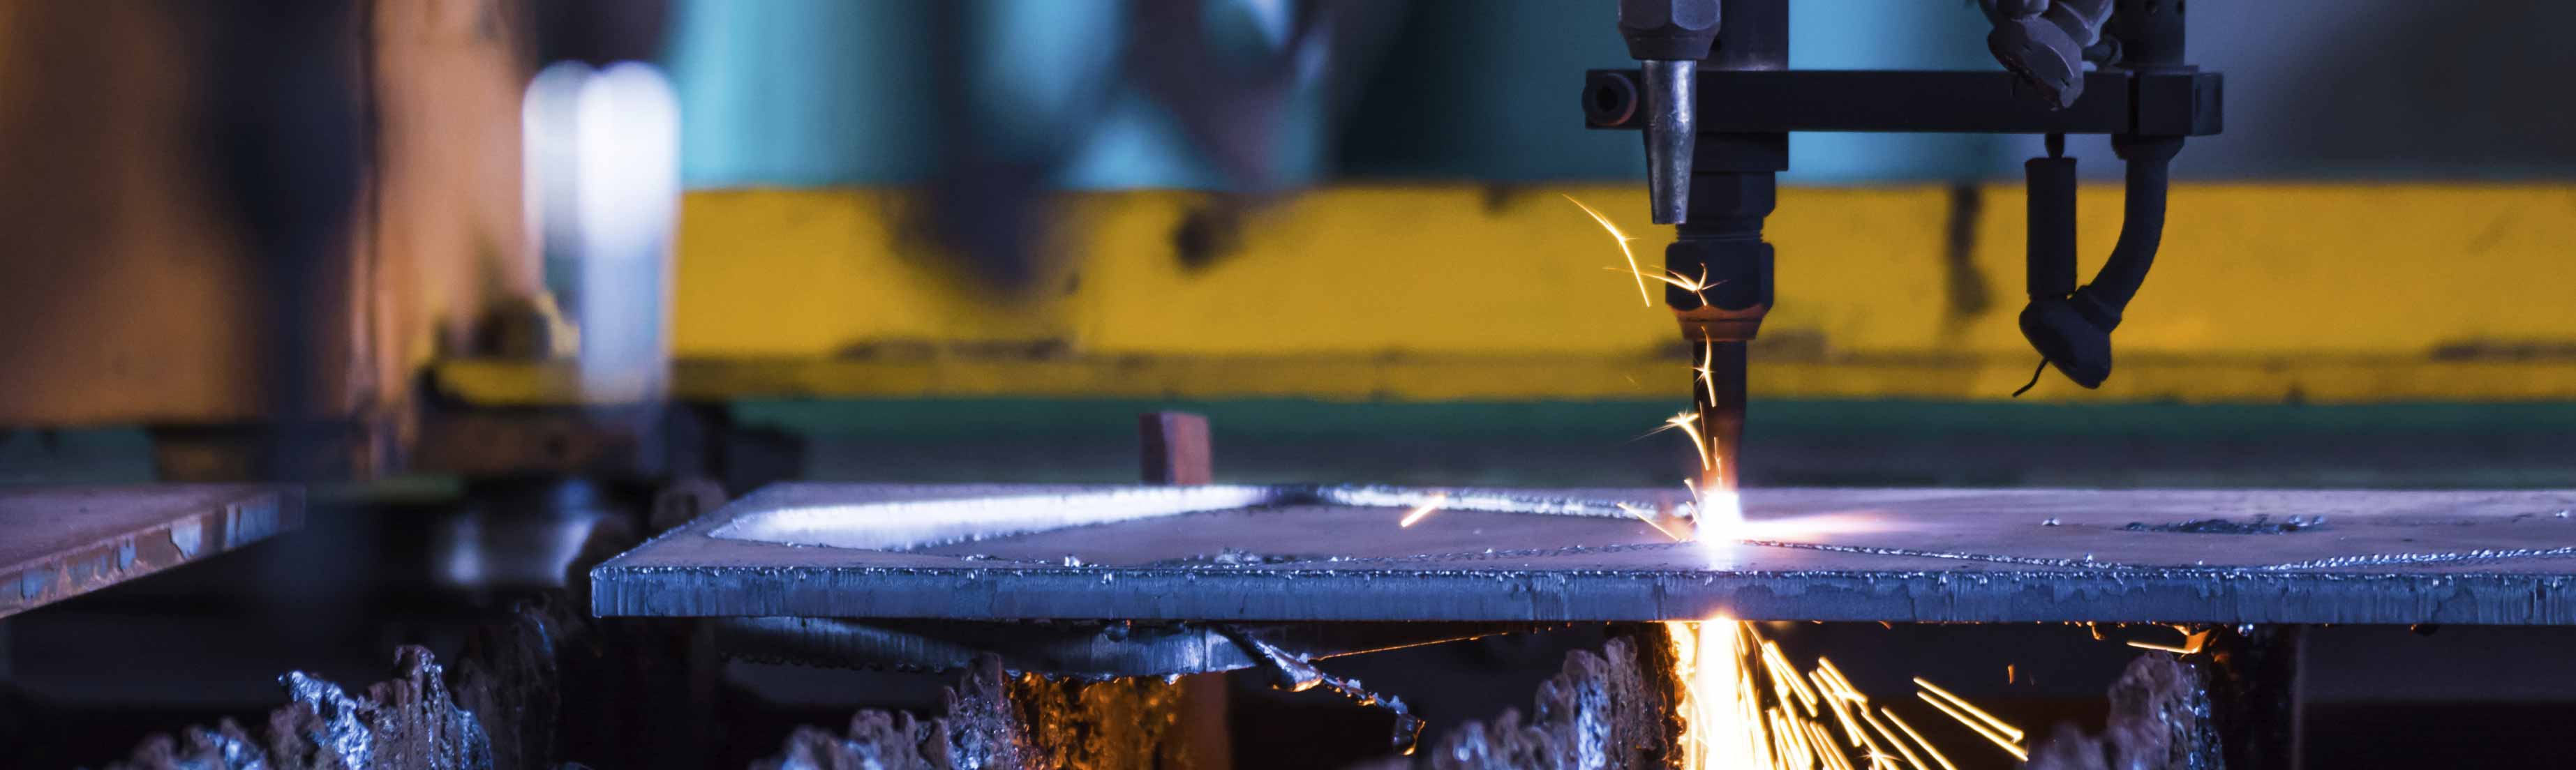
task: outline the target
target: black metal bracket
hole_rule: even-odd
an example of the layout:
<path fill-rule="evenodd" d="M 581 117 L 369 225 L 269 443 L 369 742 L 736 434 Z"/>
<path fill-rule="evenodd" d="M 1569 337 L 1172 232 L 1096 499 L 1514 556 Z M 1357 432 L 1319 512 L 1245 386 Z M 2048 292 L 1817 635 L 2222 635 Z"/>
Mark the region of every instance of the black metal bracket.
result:
<path fill-rule="evenodd" d="M 1699 133 L 1860 132 L 2046 134 L 2127 134 L 2141 136 L 2207 136 L 2223 129 L 2223 74 L 2191 70 L 2103 70 L 2086 73 L 2081 96 L 2065 109 L 2054 109 L 2012 73 L 2000 71 L 1814 70 L 1703 70 L 1699 71 L 1697 125 Z M 1637 108 L 1639 70 L 1629 69 L 1588 70 L 1583 99 L 1589 128 L 1642 129 L 1644 111 Z"/>

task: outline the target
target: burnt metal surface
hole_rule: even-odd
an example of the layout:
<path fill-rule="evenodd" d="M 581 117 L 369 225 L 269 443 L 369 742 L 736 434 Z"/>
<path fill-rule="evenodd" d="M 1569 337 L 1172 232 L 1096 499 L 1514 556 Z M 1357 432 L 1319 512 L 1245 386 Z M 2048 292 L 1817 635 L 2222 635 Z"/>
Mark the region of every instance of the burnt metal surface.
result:
<path fill-rule="evenodd" d="M 0 618 L 236 548 L 301 526 L 304 514 L 302 492 L 293 489 L 247 485 L 176 485 L 0 488 Z"/>
<path fill-rule="evenodd" d="M 1933 622 L 2431 623 L 2576 625 L 2576 492 L 1815 489 L 1754 489 L 1743 494 L 1748 521 L 1728 541 L 1675 542 L 1619 506 L 1674 507 L 1681 490 L 1447 490 L 1338 487 L 1207 487 L 933 486 L 795 484 L 770 487 L 594 569 L 593 612 L 605 616 L 676 616 L 1233 621 L 1581 621 L 1700 619 L 1723 613 L 1742 619 Z M 2269 534 L 2201 533 L 2209 519 L 2254 522 L 2306 521 L 2298 530 Z M 1407 510 L 1430 502 L 1441 508 L 1410 528 L 1396 525 Z"/>

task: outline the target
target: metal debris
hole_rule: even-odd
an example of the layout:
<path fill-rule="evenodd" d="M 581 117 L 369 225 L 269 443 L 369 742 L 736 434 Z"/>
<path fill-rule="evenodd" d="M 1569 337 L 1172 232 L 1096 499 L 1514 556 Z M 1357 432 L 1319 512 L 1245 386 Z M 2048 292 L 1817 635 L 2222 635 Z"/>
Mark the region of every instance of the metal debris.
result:
<path fill-rule="evenodd" d="M 396 678 L 370 687 L 364 695 L 352 696 L 330 682 L 295 671 L 280 678 L 293 703 L 270 714 L 265 745 L 254 745 L 238 726 L 226 720 L 215 729 L 193 728 L 183 731 L 185 744 L 164 735 L 147 739 L 126 762 L 108 766 L 113 770 L 255 770 L 494 770 L 493 747 L 474 714 L 457 707 L 443 681 L 444 670 L 426 649 L 408 645 L 396 651 Z"/>
<path fill-rule="evenodd" d="M 1658 770 L 1667 767 L 1680 726 L 1675 716 L 1673 684 L 1647 672 L 1657 667 L 1650 638 L 1612 638 L 1598 654 L 1578 650 L 1569 654 L 1559 675 L 1542 684 L 1527 722 L 1517 710 L 1507 710 L 1490 725 L 1469 721 L 1451 733 L 1429 757 L 1432 770 L 1522 770 L 1530 767 L 1557 770 Z M 1669 672 L 1669 652 L 1660 667 Z"/>
<path fill-rule="evenodd" d="M 1159 679 L 1130 679 L 1096 682 L 1007 674 L 998 658 L 981 658 L 946 695 L 946 714 L 925 721 L 903 713 L 863 711 L 854 716 L 846 733 L 837 735 L 811 727 L 799 728 L 785 741 L 780 754 L 755 764 L 757 770 L 840 770 L 846 768 L 881 768 L 885 770 L 1012 770 L 1167 767 L 1177 766 L 1178 688 Z"/>
<path fill-rule="evenodd" d="M 1313 665 L 1309 659 L 1239 631 L 1228 631 L 1227 636 L 1264 664 L 1276 677 L 1272 687 L 1293 692 L 1302 692 L 1320 687 L 1348 698 L 1360 705 L 1380 707 L 1390 712 L 1394 718 L 1391 745 L 1399 754 L 1413 754 L 1425 722 L 1411 713 L 1400 698 L 1369 691 L 1360 680 L 1334 676 Z"/>
<path fill-rule="evenodd" d="M 225 718 L 215 728 L 191 727 L 181 732 L 185 743 L 168 735 L 153 735 L 138 746 L 126 763 L 108 766 L 113 770 L 120 768 L 135 768 L 146 770 L 267 770 L 267 752 L 249 738 L 235 722 Z"/>
<path fill-rule="evenodd" d="M 2089 735 L 2069 723 L 2059 723 L 2049 739 L 2039 743 L 2026 767 L 2036 770 L 2218 770 L 2226 765 L 2213 715 L 2207 680 L 2200 668 L 2161 651 L 2136 658 L 2109 691 L 2110 712 L 2103 733 Z"/>

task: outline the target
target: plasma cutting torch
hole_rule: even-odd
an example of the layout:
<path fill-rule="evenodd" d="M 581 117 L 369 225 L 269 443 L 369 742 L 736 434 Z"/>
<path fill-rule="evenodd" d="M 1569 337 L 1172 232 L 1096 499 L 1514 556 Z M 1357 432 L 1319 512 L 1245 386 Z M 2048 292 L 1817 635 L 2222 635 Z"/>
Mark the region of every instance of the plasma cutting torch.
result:
<path fill-rule="evenodd" d="M 2221 131 L 2223 77 L 2186 63 L 2184 3 L 2179 0 L 1979 0 L 1993 28 L 1987 47 L 2006 71 L 1788 70 L 1789 0 L 1619 0 L 1618 27 L 1640 69 L 1588 71 L 1582 97 L 1588 127 L 1643 130 L 1652 221 L 1677 227 L 1665 254 L 1665 269 L 1704 288 L 1669 285 L 1666 297 L 1697 360 L 1692 377 L 1700 434 L 1717 460 L 1718 484 L 1736 486 L 1746 401 L 1747 347 L 1773 303 L 1773 246 L 1763 240 L 1762 225 L 1776 203 L 1776 174 L 1788 169 L 1788 133 L 1799 131 L 2020 133 L 2045 135 L 2048 155 L 2025 163 L 2028 204 L 2027 304 L 2018 325 L 2044 362 L 2084 388 L 2097 388 L 2111 372 L 2110 336 L 2154 259 L 2163 225 L 2168 164 L 2187 138 Z M 2069 134 L 2106 134 L 2125 167 L 2124 223 L 2113 253 L 2089 284 L 2075 285 L 2075 160 L 2063 155 L 2063 136 Z"/>

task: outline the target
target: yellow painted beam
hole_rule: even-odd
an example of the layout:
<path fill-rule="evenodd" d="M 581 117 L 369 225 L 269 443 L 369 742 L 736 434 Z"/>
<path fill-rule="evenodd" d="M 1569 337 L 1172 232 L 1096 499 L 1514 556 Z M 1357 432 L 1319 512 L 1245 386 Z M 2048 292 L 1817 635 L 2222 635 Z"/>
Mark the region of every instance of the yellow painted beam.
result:
<path fill-rule="evenodd" d="M 777 358 L 682 361 L 675 369 L 673 392 L 682 400 L 945 398 L 1152 398 L 1197 399 L 1297 398 L 1342 401 L 1687 399 L 1687 376 L 1680 360 L 1569 355 L 1429 358 L 1175 356 L 1062 358 L 942 356 L 896 359 Z M 2229 403 L 2534 402 L 2566 401 L 2576 394 L 2576 360 L 2516 361 L 2320 356 L 2301 359 L 2222 357 L 2187 359 L 2152 357 L 2127 361 L 2103 389 L 2088 392 L 2052 376 L 2026 397 L 2032 401 Z M 1893 357 L 1770 360 L 1757 357 L 1748 382 L 1756 398 L 1975 400 L 2003 399 L 2027 380 L 2036 358 L 1936 359 Z M 433 381 L 442 392 L 476 404 L 502 406 L 567 406 L 582 403 L 570 365 L 451 359 L 433 368 Z"/>
<path fill-rule="evenodd" d="M 1677 342 L 1667 311 L 1642 304 L 1615 242 L 1563 195 L 1584 199 L 1637 232 L 1640 262 L 1655 266 L 1670 229 L 1644 225 L 1642 194 L 1632 185 L 1553 187 L 1392 186 L 1329 188 L 1249 206 L 1182 191 L 1088 193 L 1063 196 L 1044 241 L 1060 267 L 1032 295 L 1004 298 L 907 232 L 903 191 L 863 189 L 698 191 L 685 198 L 674 337 L 683 395 L 1130 395 L 1498 398 L 1663 396 L 1673 388 L 1656 374 Z M 2177 186 L 2157 268 L 2116 336 L 2120 367 L 2099 398 L 2205 400 L 2546 400 L 2576 398 L 2566 372 L 2576 361 L 2500 362 L 2434 356 L 2437 349 L 2576 340 L 2576 271 L 2563 267 L 2576 245 L 2576 185 L 2201 184 Z M 1996 398 L 2018 385 L 2034 361 L 2014 326 L 2022 286 L 2022 198 L 2017 184 L 1956 191 L 1939 187 L 1785 188 L 1767 235 L 1779 247 L 1777 308 L 1766 325 L 1753 387 L 1772 396 Z M 2118 186 L 2086 185 L 2079 208 L 2084 270 L 2093 270 L 2118 234 Z M 504 401 L 545 401 L 545 389 L 495 373 L 498 364 L 442 365 L 440 382 Z M 1232 207 L 1233 247 L 1185 264 L 1174 231 L 1195 213 Z"/>

